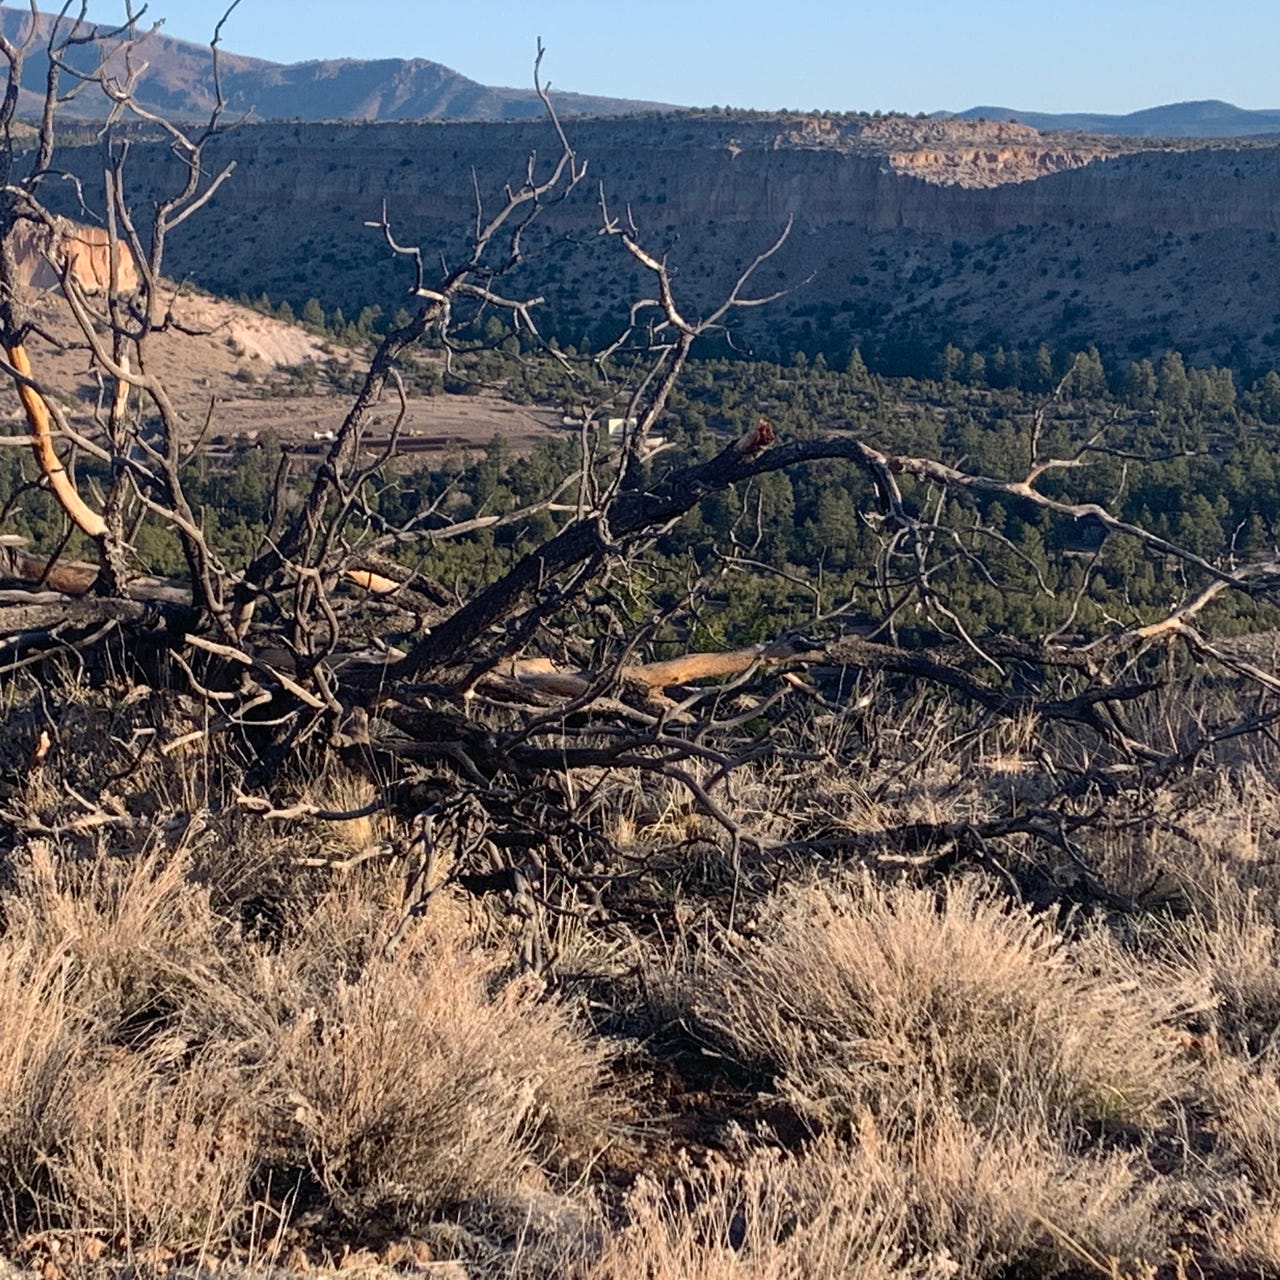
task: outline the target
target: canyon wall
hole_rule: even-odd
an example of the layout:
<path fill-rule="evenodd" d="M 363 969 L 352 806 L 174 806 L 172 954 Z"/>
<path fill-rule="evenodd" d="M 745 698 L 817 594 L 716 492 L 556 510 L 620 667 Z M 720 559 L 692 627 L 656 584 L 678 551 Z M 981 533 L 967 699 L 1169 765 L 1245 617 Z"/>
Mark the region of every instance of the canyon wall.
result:
<path fill-rule="evenodd" d="M 1114 151 L 1027 132 L 1017 143 L 957 140 L 943 147 L 870 133 L 861 144 L 804 145 L 804 134 L 717 121 L 659 118 L 629 121 L 574 122 L 572 142 L 589 165 L 588 178 L 571 207 L 589 222 L 595 217 L 596 183 L 603 182 L 611 203 L 663 207 L 663 220 L 778 223 L 790 214 L 809 230 L 839 223 L 873 231 L 908 229 L 930 234 L 980 234 L 1048 221 L 1084 221 L 1188 232 L 1235 225 L 1272 230 L 1280 225 L 1280 147 L 1253 145 Z M 472 171 L 493 195 L 503 181 L 522 175 L 529 153 L 553 158 L 554 139 L 543 125 L 270 125 L 238 130 L 210 149 L 210 160 L 235 159 L 239 173 L 217 198 L 220 206 L 254 212 L 291 204 L 302 210 L 344 201 L 355 211 L 386 199 L 406 218 L 465 220 L 474 205 Z M 139 148 L 135 171 L 147 186 L 157 177 L 156 156 Z"/>
<path fill-rule="evenodd" d="M 1023 126 L 982 122 L 654 116 L 628 120 L 574 121 L 569 133 L 588 174 L 567 200 L 550 208 L 528 246 L 539 251 L 526 276 L 556 331 L 579 333 L 624 308 L 643 282 L 617 243 L 599 236 L 601 190 L 612 216 L 631 214 L 647 246 L 669 253 L 683 296 L 702 306 L 793 219 L 794 233 L 761 275 L 768 290 L 807 281 L 766 316 L 748 319 L 786 350 L 790 318 L 824 313 L 844 343 L 865 345 L 907 331 L 927 342 L 1095 342 L 1118 353 L 1149 354 L 1172 345 L 1210 359 L 1234 350 L 1271 363 L 1280 349 L 1280 254 L 1280 145 L 1164 143 L 1037 133 Z M 167 267 L 215 291 L 342 306 L 348 317 L 370 302 L 391 311 L 405 299 L 408 273 L 374 227 L 385 205 L 400 240 L 423 247 L 428 263 L 455 261 L 475 216 L 476 188 L 491 209 L 506 181 L 520 182 L 531 153 L 544 174 L 556 159 L 555 135 L 545 124 L 292 125 L 243 127 L 215 141 L 205 158 L 210 172 L 233 161 L 237 169 L 207 208 L 172 237 Z M 129 185 L 143 199 L 179 181 L 167 146 L 137 141 L 129 161 Z M 89 180 L 102 169 L 96 147 L 66 156 Z"/>

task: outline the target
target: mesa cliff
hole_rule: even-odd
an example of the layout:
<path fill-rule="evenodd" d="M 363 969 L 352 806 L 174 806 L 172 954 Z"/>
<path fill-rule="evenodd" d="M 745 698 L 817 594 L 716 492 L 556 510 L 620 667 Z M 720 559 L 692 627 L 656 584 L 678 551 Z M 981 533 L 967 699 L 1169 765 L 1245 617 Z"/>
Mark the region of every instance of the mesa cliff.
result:
<path fill-rule="evenodd" d="M 581 329 L 626 306 L 635 266 L 599 235 L 601 191 L 613 215 L 629 211 L 647 244 L 668 251 L 687 296 L 705 302 L 791 220 L 794 231 L 761 282 L 771 289 L 815 277 L 772 312 L 770 322 L 834 311 L 852 344 L 892 331 L 913 331 L 923 340 L 1025 343 L 1081 337 L 1133 354 L 1175 345 L 1207 357 L 1236 346 L 1264 359 L 1280 292 L 1280 145 L 1244 142 L 1203 145 L 1037 132 L 1008 122 L 779 116 L 743 118 L 721 113 L 573 122 L 572 142 L 590 173 L 565 203 L 548 212 L 544 232 L 578 243 L 540 256 L 538 291 L 553 324 Z M 209 168 L 234 160 L 237 170 L 204 212 L 171 242 L 170 265 L 210 289 L 354 308 L 374 302 L 392 310 L 403 297 L 407 280 L 378 233 L 364 226 L 387 209 L 402 238 L 449 257 L 474 219 L 476 187 L 490 204 L 536 153 L 549 166 L 555 143 L 547 125 L 523 124 L 265 125 L 236 130 L 210 147 Z M 129 161 L 135 191 L 159 191 L 178 176 L 166 147 L 138 142 Z M 82 168 L 92 175 L 97 152 L 85 149 Z"/>
<path fill-rule="evenodd" d="M 598 223 L 596 184 L 602 182 L 611 203 L 663 210 L 645 221 L 777 222 L 791 214 L 807 229 L 839 223 L 869 231 L 908 229 L 929 233 L 984 231 L 1076 216 L 1190 232 L 1228 224 L 1273 227 L 1280 215 L 1276 146 L 1120 146 L 1121 140 L 1039 134 L 1019 126 L 926 121 L 916 139 L 895 137 L 889 127 L 824 131 L 812 123 L 783 126 L 662 115 L 633 121 L 575 121 L 572 142 L 590 167 L 591 179 L 568 204 L 570 221 Z M 219 140 L 209 153 L 211 166 L 233 159 L 239 171 L 214 201 L 222 210 L 266 216 L 281 202 L 302 208 L 342 201 L 353 218 L 376 210 L 384 197 L 401 217 L 466 223 L 475 205 L 472 173 L 491 196 L 524 168 L 530 154 L 549 153 L 552 140 L 543 125 L 294 125 L 245 127 Z M 135 147 L 134 173 L 144 187 L 161 182 L 172 163 L 165 148 Z M 945 144 L 931 136 L 945 129 L 952 136 Z"/>

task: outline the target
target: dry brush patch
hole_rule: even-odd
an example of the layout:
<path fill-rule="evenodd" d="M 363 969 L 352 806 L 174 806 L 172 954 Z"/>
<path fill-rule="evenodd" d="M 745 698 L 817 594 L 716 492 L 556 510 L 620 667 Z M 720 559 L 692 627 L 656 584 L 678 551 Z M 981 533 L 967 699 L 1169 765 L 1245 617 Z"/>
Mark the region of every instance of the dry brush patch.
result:
<path fill-rule="evenodd" d="M 626 1200 L 627 1225 L 607 1240 L 601 1257 L 586 1273 L 594 1280 L 616 1280 L 639 1275 L 665 1280 L 686 1276 L 750 1280 L 832 1276 L 940 1279 L 959 1276 L 1071 1274 L 1098 1265 L 1108 1274 L 1146 1274 L 1142 1259 L 1168 1254 L 1168 1218 L 1161 1189 L 1144 1182 L 1140 1170 L 1122 1156 L 1068 1162 L 1023 1132 L 987 1137 L 953 1115 L 933 1118 L 908 1145 L 886 1137 L 868 1116 L 854 1147 L 824 1137 L 799 1155 L 759 1149 L 733 1162 L 720 1158 L 703 1170 L 688 1169 L 672 1184 L 642 1178 Z"/>
<path fill-rule="evenodd" d="M 373 960 L 354 982 L 338 979 L 319 1006 L 308 1006 L 278 1049 L 277 1065 L 287 1100 L 294 1105 L 291 1137 L 338 1206 L 352 1214 L 388 1206 L 419 1215 L 502 1190 L 515 1183 L 536 1155 L 547 1169 L 587 1159 L 607 1127 L 608 1106 L 602 1078 L 600 1051 L 587 1046 L 565 1012 L 542 1002 L 539 982 L 510 982 L 491 995 L 492 967 L 436 945 L 392 961 Z"/>
<path fill-rule="evenodd" d="M 727 836 L 674 784 L 657 789 L 624 775 L 598 780 L 591 820 L 607 826 L 627 877 L 615 912 L 585 901 L 550 918 L 553 965 L 613 1029 L 637 1036 L 675 1017 L 705 1050 L 704 1069 L 788 1104 L 799 1131 L 770 1131 L 768 1105 L 691 1128 L 683 1099 L 649 1087 L 650 1049 L 632 1040 L 622 1055 L 530 976 L 512 980 L 514 934 L 500 927 L 505 900 L 443 885 L 405 933 L 405 834 L 394 812 L 348 824 L 303 817 L 286 826 L 225 805 L 185 824 L 157 823 L 148 843 L 132 825 L 20 842 L 5 858 L 0 1000 L 0 1144 L 6 1186 L 21 1188 L 20 1227 L 61 1224 L 183 1254 L 217 1256 L 255 1239 L 259 1255 L 350 1239 L 372 1220 L 419 1233 L 477 1277 L 947 1275 L 1147 1274 L 1191 1246 L 1205 1265 L 1274 1267 L 1280 1186 L 1274 1144 L 1275 925 L 1264 858 L 1223 862 L 1184 812 L 1181 913 L 1108 918 L 1034 911 L 1013 901 L 1007 880 L 896 868 L 891 880 L 818 858 L 788 886 L 784 862 L 745 857 L 736 886 Z M 767 768 L 737 778 L 730 813 L 789 836 L 829 825 L 851 785 L 835 754 L 796 785 Z M 888 831 L 908 816 L 955 801 L 980 806 L 990 779 L 926 770 L 885 790 L 870 776 L 864 810 L 846 822 Z M 316 807 L 361 809 L 368 793 L 339 771 L 298 784 Z M 191 785 L 178 758 L 167 781 L 139 770 L 136 782 L 163 788 L 159 816 Z M 595 1163 L 610 1143 L 627 1149 L 619 1164 Z M 320 1206 L 324 1234 L 295 1226 Z M 258 896 L 271 928 L 244 908 Z"/>
<path fill-rule="evenodd" d="M 566 1188 L 611 1132 L 615 1095 L 605 1082 L 606 1051 L 585 1038 L 580 1020 L 530 979 L 514 981 L 470 948 L 453 915 L 411 930 L 396 954 L 384 957 L 386 884 L 355 877 L 318 901 L 293 935 L 268 946 L 214 911 L 184 852 L 160 851 L 142 859 L 84 855 L 38 842 L 21 853 L 3 907 L 5 927 L 0 943 L 0 1146 L 12 1230 L 60 1226 L 189 1255 L 246 1241 L 270 1195 L 283 1215 L 303 1191 L 355 1225 L 374 1209 L 388 1222 L 405 1222 L 501 1193 L 527 1178 Z"/>
<path fill-rule="evenodd" d="M 649 1178 L 641 1179 L 626 1200 L 627 1225 L 607 1242 L 602 1255 L 587 1273 L 591 1280 L 625 1280 L 638 1276 L 664 1280 L 697 1275 L 709 1280 L 781 1280 L 785 1277 L 836 1275 L 862 1280 L 949 1274 L 946 1270 L 899 1264 L 899 1243 L 905 1219 L 905 1185 L 875 1177 L 878 1171 L 858 1168 L 830 1149 L 798 1161 L 775 1152 L 757 1152 L 737 1168 L 722 1160 L 702 1172 L 690 1168 L 674 1186 Z"/>
<path fill-rule="evenodd" d="M 815 884 L 789 890 L 764 907 L 749 938 L 727 936 L 703 953 L 679 981 L 696 1024 L 741 1061 L 767 1070 L 817 1125 L 848 1123 L 866 1106 L 887 1120 L 896 1100 L 920 1090 L 954 1098 L 975 1121 L 989 1121 L 1003 1109 L 1035 1116 L 1052 1131 L 1109 1121 L 1144 1122 L 1185 1092 L 1188 1068 L 1173 1028 L 1189 1006 L 1203 998 L 1190 987 L 1143 985 L 1132 965 L 1102 931 L 1070 944 L 1047 914 L 1035 915 L 975 879 L 960 879 L 933 891 L 908 886 L 884 887 L 865 876 L 836 887 Z"/>
<path fill-rule="evenodd" d="M 897 1256 L 924 1270 L 946 1257 L 965 1275 L 990 1275 L 1015 1264 L 1033 1274 L 1057 1274 L 1091 1262 L 1146 1267 L 1170 1256 L 1196 1192 L 1184 1152 L 1157 1174 L 1154 1154 L 1179 1128 L 1194 1091 L 1194 1066 L 1181 1025 L 1208 1001 L 1204 985 L 1188 972 L 1144 965 L 1099 928 L 1066 938 L 1051 917 L 1013 905 L 999 889 L 973 877 L 930 888 L 882 884 L 863 875 L 787 888 L 763 906 L 742 933 L 721 933 L 651 977 L 658 1001 L 713 1050 L 748 1071 L 796 1109 L 817 1142 L 794 1158 L 843 1162 L 854 1185 L 889 1187 L 878 1207 L 907 1206 L 895 1235 Z M 802 1266 L 776 1274 L 819 1274 Z"/>

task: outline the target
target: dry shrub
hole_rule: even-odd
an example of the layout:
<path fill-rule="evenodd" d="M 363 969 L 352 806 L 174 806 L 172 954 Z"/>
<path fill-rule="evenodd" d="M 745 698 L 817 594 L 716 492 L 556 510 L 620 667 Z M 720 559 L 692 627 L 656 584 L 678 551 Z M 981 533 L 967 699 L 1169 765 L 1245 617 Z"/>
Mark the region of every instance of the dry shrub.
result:
<path fill-rule="evenodd" d="M 609 1125 L 609 1092 L 601 1087 L 605 1059 L 564 1006 L 544 999 L 535 983 L 506 981 L 466 948 L 460 914 L 444 912 L 410 930 L 391 960 L 382 951 L 400 914 L 392 870 L 352 878 L 316 903 L 307 921 L 269 948 L 219 918 L 183 855 L 153 854 L 139 860 L 62 858 L 38 843 L 16 862 L 13 890 L 0 905 L 7 926 L 0 940 L 0 1166 L 8 1186 L 25 1188 L 38 1219 L 185 1251 L 234 1237 L 263 1185 L 294 1185 L 299 1169 L 313 1168 L 339 1208 L 379 1205 L 421 1212 L 510 1186 L 531 1168 L 553 1174 L 589 1157 Z"/>
<path fill-rule="evenodd" d="M 739 1169 L 720 1162 L 708 1171 L 689 1173 L 669 1187 L 643 1177 L 626 1200 L 627 1227 L 609 1238 L 598 1261 L 585 1273 L 589 1280 L 688 1280 L 799 1280 L 803 1277 L 836 1276 L 859 1280 L 899 1277 L 943 1278 L 954 1274 L 949 1265 L 936 1269 L 898 1265 L 898 1248 L 905 1225 L 905 1186 L 883 1186 L 837 1152 L 826 1150 L 798 1160 L 767 1152 L 758 1153 Z"/>
<path fill-rule="evenodd" d="M 207 893 L 187 882 L 185 857 L 157 853 L 138 860 L 60 858 L 52 847 L 35 841 L 15 867 L 15 890 L 3 900 L 7 929 L 0 950 L 0 1018 L 5 1026 L 28 1023 L 28 1034 L 5 1045 L 25 1045 L 25 1059 L 2 1053 L 6 1094 L 17 1096 L 26 1127 L 10 1134 L 6 1164 L 29 1175 L 23 1181 L 44 1220 L 181 1247 L 224 1238 L 246 1207 L 249 1184 L 258 1164 L 250 1068 L 272 1037 L 256 1003 L 224 956 L 228 933 L 210 910 Z M 11 975 L 30 983 L 26 997 L 6 981 Z"/>
<path fill-rule="evenodd" d="M 991 1274 L 1012 1266 L 1047 1275 L 1074 1270 L 1086 1260 L 1137 1268 L 1167 1253 L 1169 1233 L 1187 1189 L 1177 1183 L 1160 1184 L 1142 1159 L 1122 1154 L 1083 1156 L 1067 1153 L 1038 1122 L 1011 1110 L 986 1127 L 962 1117 L 950 1099 L 920 1099 L 915 1129 L 905 1134 L 900 1122 L 886 1130 L 867 1118 L 858 1129 L 857 1152 L 862 1165 L 876 1168 L 882 1181 L 895 1177 L 905 1188 L 911 1212 L 903 1248 L 918 1256 L 951 1255 L 964 1275 Z"/>
<path fill-rule="evenodd" d="M 1216 1156 L 1234 1161 L 1260 1195 L 1274 1198 L 1280 1204 L 1280 1079 L 1274 1065 L 1264 1064 L 1252 1069 L 1237 1060 L 1227 1059 L 1217 1064 L 1209 1079 L 1209 1098 L 1217 1118 L 1218 1141 Z"/>
<path fill-rule="evenodd" d="M 737 1169 L 721 1163 L 664 1187 L 643 1179 L 627 1201 L 628 1226 L 607 1241 L 600 1261 L 586 1273 L 593 1280 L 624 1280 L 640 1275 L 656 1280 L 798 1280 L 821 1276 L 929 1279 L 1010 1274 L 1050 1275 L 1076 1272 L 1084 1262 L 1114 1273 L 1166 1252 L 1166 1233 L 1155 1193 L 1141 1188 L 1140 1172 L 1123 1159 L 1066 1162 L 1030 1135 L 1009 1133 L 992 1139 L 953 1114 L 936 1118 L 904 1144 L 885 1135 L 871 1118 L 864 1117 L 859 1142 L 848 1148 L 826 1137 L 798 1157 L 758 1151 Z"/>
<path fill-rule="evenodd" d="M 1203 903 L 1197 912 L 1171 926 L 1168 950 L 1187 971 L 1203 975 L 1215 996 L 1214 1032 L 1225 1047 L 1257 1053 L 1276 1047 L 1280 1029 L 1280 926 L 1273 891 L 1246 886 L 1230 876 L 1219 873 L 1207 877 Z"/>
<path fill-rule="evenodd" d="M 64 955 L 65 979 L 75 994 L 77 1008 L 95 1024 L 98 1038 L 108 1043 L 140 1047 L 159 1040 L 186 1047 L 212 1040 L 269 1039 L 273 1028 L 262 1018 L 259 1004 L 245 988 L 228 954 L 236 945 L 236 931 L 213 912 L 207 891 L 190 881 L 187 855 L 161 850 L 140 858 L 60 858 L 49 845 L 36 840 L 16 867 L 16 891 L 4 901 L 11 937 L 22 937 L 32 946 Z"/>
<path fill-rule="evenodd" d="M 781 892 L 754 922 L 750 939 L 731 935 L 680 966 L 674 993 L 688 1019 L 740 1065 L 769 1074 L 820 1136 L 792 1169 L 828 1180 L 831 1197 L 863 1196 L 838 1221 L 874 1221 L 887 1231 L 893 1248 L 873 1258 L 871 1274 L 986 1276 L 1017 1268 L 1041 1276 L 1097 1267 L 1114 1274 L 1161 1260 L 1191 1191 L 1178 1177 L 1158 1176 L 1140 1155 L 1086 1152 L 1090 1129 L 1110 1122 L 1155 1123 L 1189 1086 L 1190 1060 L 1171 1023 L 1198 994 L 1190 979 L 1144 981 L 1130 959 L 1101 931 L 1067 944 L 1048 919 L 1014 906 L 981 881 L 958 882 L 934 892 L 861 878 L 841 887 L 813 885 Z M 670 1213 L 663 1238 L 677 1254 L 668 1271 L 751 1276 L 839 1274 L 839 1258 L 807 1253 L 803 1232 L 791 1230 L 767 1249 L 736 1248 L 715 1257 Z M 699 1190 L 694 1200 L 715 1206 L 717 1194 L 752 1204 L 762 1224 L 770 1221 L 761 1193 L 744 1185 Z M 842 1228 L 825 1223 L 813 1238 L 824 1247 Z"/>
<path fill-rule="evenodd" d="M 864 877 L 843 890 L 816 886 L 785 892 L 765 908 L 752 941 L 734 937 L 709 951 L 683 978 L 683 995 L 699 1025 L 739 1061 L 777 1076 L 780 1089 L 817 1123 L 848 1122 L 865 1106 L 886 1120 L 916 1097 L 956 1098 L 964 1116 L 982 1122 L 1001 1116 L 1029 1117 L 1056 1130 L 1102 1121 L 1147 1119 L 1185 1087 L 1186 1053 L 1169 1026 L 1187 1001 L 1186 987 L 1142 983 L 1113 944 L 1099 933 L 1072 948 L 1055 933 L 1051 919 L 1015 907 L 977 881 L 955 883 L 936 893 L 903 886 L 885 888 Z"/>
<path fill-rule="evenodd" d="M 243 1073 L 215 1050 L 178 1065 L 146 1054 L 118 1053 L 81 1077 L 65 1105 L 60 1153 L 53 1163 L 54 1191 L 61 1203 L 74 1206 L 76 1218 L 83 1227 L 184 1251 L 232 1238 L 251 1202 L 250 1187 L 260 1162 L 257 1100 L 237 1091 L 251 1086 Z"/>
<path fill-rule="evenodd" d="M 1274 1060 L 1249 1065 L 1226 1057 L 1213 1063 L 1207 1077 L 1207 1100 L 1216 1117 L 1217 1140 L 1213 1154 L 1215 1211 L 1209 1234 L 1216 1254 L 1225 1265 L 1259 1275 L 1280 1275 L 1280 1078 Z"/>
<path fill-rule="evenodd" d="M 514 981 L 491 993 L 493 970 L 464 953 L 425 947 L 391 962 L 373 959 L 355 982 L 339 981 L 312 1019 L 301 1019 L 280 1047 L 278 1065 L 303 1153 L 336 1203 L 350 1213 L 375 1205 L 423 1213 L 509 1187 L 536 1154 L 546 1163 L 585 1157 L 599 1136 L 608 1111 L 602 1091 L 602 1059 L 562 1008 L 543 1001 L 537 983 Z"/>
<path fill-rule="evenodd" d="M 280 1162 L 313 1169 L 336 1205 L 357 1214 L 373 1205 L 420 1219 L 430 1211 L 509 1188 L 534 1162 L 551 1172 L 575 1168 L 607 1140 L 615 1109 L 604 1079 L 607 1052 L 563 1005 L 546 999 L 533 979 L 509 981 L 467 946 L 465 917 L 444 894 L 387 959 L 385 949 L 398 919 L 401 884 L 393 869 L 371 869 L 321 898 L 278 954 L 256 953 L 253 969 L 254 992 L 281 1031 L 269 1060 L 286 1118 Z"/>
<path fill-rule="evenodd" d="M 62 950 L 41 948 L 9 933 L 0 944 L 0 1184 L 10 1188 L 34 1188 L 44 1183 L 44 1152 L 48 1151 L 56 1124 L 52 1112 L 75 1071 L 86 1040 L 86 1026 L 69 1005 Z"/>

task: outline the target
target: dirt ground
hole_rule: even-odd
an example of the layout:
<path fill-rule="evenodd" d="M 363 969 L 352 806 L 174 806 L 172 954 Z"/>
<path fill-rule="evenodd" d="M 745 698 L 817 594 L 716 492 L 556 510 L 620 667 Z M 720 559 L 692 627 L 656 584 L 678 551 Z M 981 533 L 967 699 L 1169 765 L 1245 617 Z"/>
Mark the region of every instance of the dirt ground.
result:
<path fill-rule="evenodd" d="M 353 396 L 325 386 L 313 393 L 286 371 L 306 364 L 360 367 L 361 354 L 294 325 L 208 295 L 175 291 L 171 302 L 172 328 L 155 336 L 147 371 L 164 381 L 191 440 L 200 439 L 215 454 L 242 436 L 254 439 L 266 430 L 319 455 L 327 446 L 327 435 L 339 428 Z M 527 452 L 537 440 L 560 429 L 556 413 L 514 405 L 491 393 L 469 395 L 410 396 L 402 425 L 400 451 L 412 455 L 457 453 L 482 448 L 496 435 L 504 436 L 513 452 Z M 62 299 L 49 294 L 37 300 L 36 313 L 44 336 L 33 336 L 29 344 L 36 379 L 53 391 L 78 428 L 89 431 L 101 391 L 92 354 Z M 374 449 L 391 432 L 401 408 L 398 399 L 389 394 L 384 411 L 374 415 L 368 446 Z M 24 423 L 14 388 L 0 387 L 0 420 L 16 432 Z"/>

